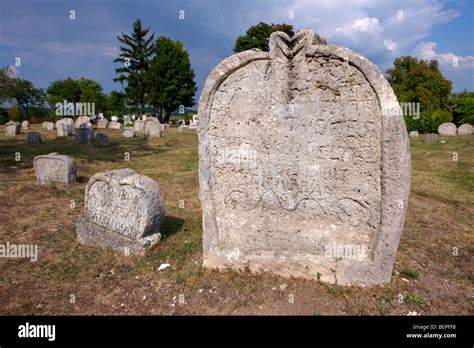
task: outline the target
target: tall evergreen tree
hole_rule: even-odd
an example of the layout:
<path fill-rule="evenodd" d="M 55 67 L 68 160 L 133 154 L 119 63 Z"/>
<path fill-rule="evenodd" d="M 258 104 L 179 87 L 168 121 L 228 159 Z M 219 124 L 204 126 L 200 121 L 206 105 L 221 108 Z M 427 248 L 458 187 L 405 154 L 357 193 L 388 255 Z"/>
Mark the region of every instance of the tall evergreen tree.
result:
<path fill-rule="evenodd" d="M 114 60 L 114 62 L 123 64 L 123 66 L 115 69 L 118 76 L 114 81 L 119 82 L 123 85 L 126 82 L 124 89 L 125 94 L 130 105 L 136 107 L 139 113 L 143 113 L 146 102 L 147 88 L 145 78 L 149 68 L 149 62 L 150 58 L 153 53 L 153 47 L 154 33 L 147 37 L 149 32 L 149 28 L 144 29 L 139 18 L 133 23 L 133 32 L 129 35 L 122 33 L 122 36 L 118 36 L 117 38 L 121 44 L 119 57 Z"/>
<path fill-rule="evenodd" d="M 194 79 L 195 75 L 190 63 L 188 54 L 184 49 L 182 43 L 178 41 L 174 41 L 167 37 L 161 36 L 156 41 L 154 47 L 155 54 L 150 63 L 150 69 L 147 80 L 148 87 L 150 91 L 149 98 L 150 103 L 157 109 L 161 121 L 168 122 L 171 113 L 177 108 L 182 105 L 186 107 L 194 105 L 194 96 L 197 89 Z"/>

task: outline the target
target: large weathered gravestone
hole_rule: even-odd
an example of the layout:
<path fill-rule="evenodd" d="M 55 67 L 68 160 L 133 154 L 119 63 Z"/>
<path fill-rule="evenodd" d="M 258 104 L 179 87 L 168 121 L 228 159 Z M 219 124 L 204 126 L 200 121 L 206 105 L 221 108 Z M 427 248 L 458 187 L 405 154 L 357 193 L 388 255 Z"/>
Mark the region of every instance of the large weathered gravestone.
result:
<path fill-rule="evenodd" d="M 27 139 L 28 143 L 37 144 L 41 144 L 42 142 L 41 133 L 37 132 L 28 132 L 27 137 Z"/>
<path fill-rule="evenodd" d="M 82 124 L 81 127 L 76 130 L 76 139 L 77 143 L 81 144 L 86 143 L 92 143 L 94 139 L 94 130 Z"/>
<path fill-rule="evenodd" d="M 270 36 L 270 53 L 252 50 L 239 53 L 226 59 L 215 68 L 208 78 L 200 98 L 198 115 L 200 196 L 203 214 L 203 250 L 205 267 L 247 269 L 253 272 L 268 271 L 281 275 L 318 279 L 330 283 L 365 285 L 389 282 L 404 221 L 410 186 L 410 156 L 408 136 L 401 109 L 390 86 L 378 68 L 364 57 L 349 49 L 325 44 L 325 40 L 311 30 L 301 30 L 292 38 L 279 31 Z"/>
<path fill-rule="evenodd" d="M 447 122 L 442 124 L 438 127 L 438 132 L 440 135 L 449 136 L 455 136 L 457 132 L 457 128 L 455 124 Z"/>
<path fill-rule="evenodd" d="M 4 126 L 5 134 L 7 136 L 14 136 L 20 133 L 21 129 L 21 123 L 12 121 L 8 121 Z"/>
<path fill-rule="evenodd" d="M 462 124 L 458 129 L 458 134 L 461 135 L 469 135 L 473 134 L 473 126 L 469 124 Z"/>
<path fill-rule="evenodd" d="M 53 182 L 58 182 L 68 184 L 76 181 L 76 166 L 73 158 L 68 156 L 57 154 L 59 153 L 51 153 L 47 155 L 36 156 L 33 161 L 35 174 L 38 182 L 42 183 Z"/>
<path fill-rule="evenodd" d="M 93 176 L 89 181 L 86 188 L 84 214 L 76 222 L 79 241 L 83 244 L 120 250 L 126 254 L 143 254 L 146 249 L 156 244 L 161 237 L 160 226 L 164 219 L 164 202 L 158 184 L 149 177 L 139 174 L 130 169 L 121 169 L 103 173 L 99 173 Z"/>

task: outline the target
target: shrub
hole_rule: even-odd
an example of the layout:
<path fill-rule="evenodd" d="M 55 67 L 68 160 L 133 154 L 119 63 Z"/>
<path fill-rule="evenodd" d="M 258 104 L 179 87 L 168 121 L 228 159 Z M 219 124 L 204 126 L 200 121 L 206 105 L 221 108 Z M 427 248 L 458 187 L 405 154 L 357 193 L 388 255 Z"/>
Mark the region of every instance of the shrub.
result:
<path fill-rule="evenodd" d="M 432 111 L 421 111 L 419 119 L 415 119 L 409 115 L 404 117 L 408 132 L 409 131 L 417 131 L 424 134 L 431 133 L 437 133 L 438 126 L 443 123 L 452 121 L 452 112 L 445 110 L 436 110 Z"/>
<path fill-rule="evenodd" d="M 8 110 L 8 119 L 14 121 L 20 122 L 22 120 L 23 114 L 21 110 L 17 105 L 13 106 Z"/>

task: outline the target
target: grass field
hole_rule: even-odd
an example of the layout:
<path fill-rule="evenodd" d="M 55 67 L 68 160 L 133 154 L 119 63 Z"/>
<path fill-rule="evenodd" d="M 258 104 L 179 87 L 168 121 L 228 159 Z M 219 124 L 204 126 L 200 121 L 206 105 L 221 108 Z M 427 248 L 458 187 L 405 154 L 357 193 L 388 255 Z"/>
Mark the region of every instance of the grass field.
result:
<path fill-rule="evenodd" d="M 339 287 L 312 281 L 280 278 L 266 274 L 258 275 L 202 270 L 201 236 L 202 232 L 199 197 L 197 135 L 192 129 L 178 132 L 176 128 L 167 128 L 163 138 L 145 140 L 141 137 L 129 139 L 122 138 L 119 131 L 107 130 L 111 144 L 107 146 L 76 144 L 73 137 L 57 138 L 56 131 L 48 131 L 34 124 L 33 129 L 42 133 L 44 143 L 40 145 L 27 144 L 25 133 L 9 139 L 0 134 L 0 243 L 37 244 L 40 250 L 37 263 L 26 259 L 0 259 L 0 314 L 246 314 L 359 315 L 363 314 L 404 315 L 414 311 L 421 315 L 456 314 L 474 314 L 473 252 L 474 248 L 474 136 L 439 138 L 446 143 L 425 144 L 422 136 L 412 141 L 412 184 L 406 221 L 396 260 L 394 273 L 390 284 L 369 288 Z M 75 221 L 83 210 L 85 184 L 95 173 L 120 168 L 131 168 L 157 181 L 164 196 L 166 212 L 162 241 L 142 257 L 126 257 L 121 254 L 80 245 L 76 238 Z M 34 156 L 56 152 L 74 157 L 78 168 L 78 183 L 70 185 L 41 185 L 36 182 L 32 162 Z M 159 271 L 160 263 L 170 263 L 172 267 Z M 126 153 L 130 153 L 130 162 L 125 161 Z M 19 153 L 22 161 L 15 161 Z"/>

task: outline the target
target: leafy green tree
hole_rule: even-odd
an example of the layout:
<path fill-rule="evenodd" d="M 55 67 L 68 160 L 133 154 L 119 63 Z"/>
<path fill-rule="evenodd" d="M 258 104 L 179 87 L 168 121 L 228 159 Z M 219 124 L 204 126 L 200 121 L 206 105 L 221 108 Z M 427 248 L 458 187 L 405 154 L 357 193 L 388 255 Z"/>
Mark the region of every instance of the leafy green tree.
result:
<path fill-rule="evenodd" d="M 148 75 L 147 84 L 150 90 L 149 97 L 149 102 L 158 112 L 160 121 L 168 122 L 172 112 L 181 105 L 187 107 L 195 105 L 194 96 L 197 89 L 194 79 L 195 75 L 190 63 L 188 54 L 184 49 L 182 43 L 178 41 L 174 41 L 167 37 L 161 36 L 156 41 L 154 47 L 155 54 L 150 63 L 150 70 Z"/>
<path fill-rule="evenodd" d="M 453 120 L 458 126 L 465 123 L 474 124 L 474 92 L 468 92 L 466 89 L 462 92 L 457 94 L 453 94 L 451 101 L 451 105 L 453 113 Z"/>
<path fill-rule="evenodd" d="M 62 103 L 65 101 L 75 103 L 80 102 L 81 98 L 82 91 L 79 82 L 71 78 L 68 78 L 64 80 L 59 80 L 53 81 L 47 89 L 47 100 L 51 108 L 54 109 L 57 102 Z"/>
<path fill-rule="evenodd" d="M 416 130 L 420 132 L 436 132 L 439 125 L 444 122 L 451 122 L 452 116 L 449 98 L 451 94 L 452 86 L 452 82 L 444 78 L 439 68 L 438 62 L 434 60 L 427 61 L 418 59 L 410 56 L 404 56 L 395 59 L 393 68 L 387 71 L 388 76 L 387 78 L 394 91 L 400 103 L 420 103 L 420 118 L 415 120 L 410 116 L 405 117 L 408 130 Z"/>
<path fill-rule="evenodd" d="M 283 31 L 291 37 L 294 35 L 293 26 L 289 24 L 269 24 L 262 22 L 256 25 L 251 27 L 247 30 L 246 34 L 239 36 L 236 40 L 234 49 L 234 53 L 236 53 L 255 48 L 259 49 L 263 51 L 269 51 L 269 38 L 272 33 L 276 31 Z"/>
<path fill-rule="evenodd" d="M 127 113 L 128 112 L 128 108 L 126 102 L 126 96 L 124 93 L 116 91 L 112 91 L 108 97 L 107 100 L 107 110 L 110 115 L 122 115 Z"/>
<path fill-rule="evenodd" d="M 126 83 L 124 90 L 128 100 L 129 104 L 137 108 L 140 114 L 144 111 L 146 101 L 147 89 L 145 80 L 149 67 L 149 61 L 153 53 L 153 47 L 154 33 L 147 37 L 149 32 L 149 28 L 144 29 L 139 18 L 133 23 L 133 32 L 129 35 L 122 33 L 122 36 L 118 36 L 117 38 L 121 44 L 119 57 L 114 60 L 114 62 L 123 64 L 123 66 L 115 69 L 118 76 L 114 81 L 119 82 L 123 85 Z"/>
<path fill-rule="evenodd" d="M 106 110 L 107 104 L 107 99 L 102 90 L 102 86 L 97 82 L 93 80 L 87 79 L 81 77 L 78 81 L 79 86 L 81 91 L 80 102 L 89 103 L 95 103 L 95 111 L 97 114 Z"/>
<path fill-rule="evenodd" d="M 0 71 L 0 104 L 2 104 L 6 101 L 7 101 L 11 100 L 12 94 L 13 91 L 16 83 L 16 80 L 12 74 L 8 66 L 7 67 L 1 68 Z"/>
<path fill-rule="evenodd" d="M 43 106 L 45 99 L 45 93 L 43 89 L 39 88 L 35 88 L 32 82 L 26 80 L 18 79 L 11 93 L 11 97 L 22 110 L 23 110 L 28 118 L 28 113 L 30 106 Z"/>

